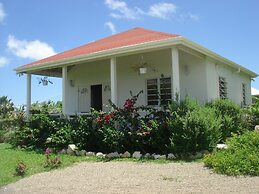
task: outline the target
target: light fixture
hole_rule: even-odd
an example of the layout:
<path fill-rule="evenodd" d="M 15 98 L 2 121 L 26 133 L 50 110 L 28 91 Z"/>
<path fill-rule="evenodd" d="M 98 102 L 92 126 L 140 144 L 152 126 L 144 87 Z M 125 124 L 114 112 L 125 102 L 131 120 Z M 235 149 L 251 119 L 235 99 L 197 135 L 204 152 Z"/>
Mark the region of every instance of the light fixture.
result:
<path fill-rule="evenodd" d="M 75 86 L 75 84 L 74 80 L 70 80 L 70 86 L 73 87 Z"/>
<path fill-rule="evenodd" d="M 139 74 L 146 74 L 147 72 L 147 68 L 145 67 L 139 67 Z"/>
<path fill-rule="evenodd" d="M 104 88 L 105 93 L 107 91 L 111 91 L 111 89 L 109 85 L 106 85 Z"/>
<path fill-rule="evenodd" d="M 37 83 L 44 85 L 42 86 L 47 86 L 49 82 L 51 84 L 52 84 L 54 83 L 47 78 L 49 77 L 44 76 L 46 77 L 40 78 L 38 78 L 39 82 Z"/>

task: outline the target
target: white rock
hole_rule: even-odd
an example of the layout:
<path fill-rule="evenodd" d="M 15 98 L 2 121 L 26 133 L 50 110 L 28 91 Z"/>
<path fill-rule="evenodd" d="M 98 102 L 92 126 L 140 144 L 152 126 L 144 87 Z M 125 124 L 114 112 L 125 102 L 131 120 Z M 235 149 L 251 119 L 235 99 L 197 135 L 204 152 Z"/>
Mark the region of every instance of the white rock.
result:
<path fill-rule="evenodd" d="M 166 155 L 160 155 L 160 158 L 158 159 L 166 159 Z"/>
<path fill-rule="evenodd" d="M 172 160 L 176 159 L 176 157 L 173 153 L 169 153 L 167 157 L 168 160 Z"/>
<path fill-rule="evenodd" d="M 107 154 L 106 157 L 109 158 L 117 158 L 121 155 L 118 154 L 118 152 L 114 152 Z"/>
<path fill-rule="evenodd" d="M 104 156 L 106 155 L 101 152 L 97 152 L 96 156 L 101 158 L 106 157 Z"/>
<path fill-rule="evenodd" d="M 130 158 L 131 156 L 131 154 L 127 151 L 122 154 L 121 155 L 122 158 Z"/>
<path fill-rule="evenodd" d="M 46 143 L 50 143 L 52 141 L 52 137 L 51 139 L 50 137 L 46 139 Z"/>
<path fill-rule="evenodd" d="M 139 152 L 141 151 L 135 151 L 132 156 L 133 158 L 140 159 L 142 156 L 143 155 Z"/>
<path fill-rule="evenodd" d="M 77 148 L 74 144 L 70 144 L 68 145 L 67 154 L 74 155 L 76 150 L 77 150 Z"/>
<path fill-rule="evenodd" d="M 256 125 L 255 128 L 256 131 L 259 131 L 259 125 Z"/>
<path fill-rule="evenodd" d="M 86 150 L 81 150 L 80 153 L 81 156 L 85 156 L 86 154 Z"/>
<path fill-rule="evenodd" d="M 202 158 L 203 154 L 200 152 L 196 152 L 195 157 L 198 158 Z"/>
<path fill-rule="evenodd" d="M 85 155 L 88 156 L 95 156 L 95 153 L 93 152 L 86 152 Z"/>
<path fill-rule="evenodd" d="M 219 149 L 227 149 L 229 147 L 225 144 L 217 144 L 216 148 Z"/>
<path fill-rule="evenodd" d="M 207 150 L 201 150 L 200 152 L 204 155 L 211 153 Z"/>
<path fill-rule="evenodd" d="M 76 156 L 80 156 L 81 154 L 79 150 L 75 150 L 75 152 Z"/>
<path fill-rule="evenodd" d="M 154 159 L 159 159 L 160 157 L 160 155 L 159 154 L 155 154 L 153 155 Z"/>
<path fill-rule="evenodd" d="M 65 149 L 60 150 L 58 153 L 61 154 L 66 154 L 67 152 L 67 150 Z"/>
<path fill-rule="evenodd" d="M 151 158 L 151 157 L 150 153 L 146 153 L 144 156 L 144 158 Z"/>

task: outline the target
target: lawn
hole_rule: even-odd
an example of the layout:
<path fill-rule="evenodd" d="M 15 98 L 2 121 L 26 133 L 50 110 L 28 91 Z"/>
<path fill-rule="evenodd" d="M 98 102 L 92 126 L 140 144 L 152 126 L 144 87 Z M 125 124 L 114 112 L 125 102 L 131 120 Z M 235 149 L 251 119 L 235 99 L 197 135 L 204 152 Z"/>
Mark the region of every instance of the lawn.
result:
<path fill-rule="evenodd" d="M 21 161 L 26 165 L 27 169 L 25 176 L 29 176 L 38 173 L 46 171 L 49 171 L 50 169 L 44 167 L 46 158 L 45 157 L 43 153 L 38 153 L 34 151 L 27 151 L 19 149 L 15 149 L 10 146 L 12 145 L 6 144 L 0 144 L 0 187 L 6 184 L 16 181 L 24 177 L 16 175 L 16 171 L 15 170 L 17 163 Z M 95 157 L 86 157 L 76 156 L 64 155 L 60 155 L 60 157 L 62 162 L 60 168 L 65 167 L 77 162 L 84 161 L 97 161 L 99 160 Z"/>
<path fill-rule="evenodd" d="M 45 153 L 41 153 L 33 151 L 29 151 L 22 149 L 12 148 L 11 144 L 6 144 L 2 143 L 0 146 L 0 183 L 0 187 L 9 183 L 14 182 L 22 178 L 24 176 L 18 176 L 15 170 L 17 163 L 22 162 L 26 165 L 27 169 L 24 177 L 38 173 L 51 170 L 51 169 L 45 167 L 46 158 L 44 154 Z M 156 163 L 164 164 L 165 163 L 178 162 L 182 163 L 183 162 L 201 162 L 201 159 L 191 160 L 177 160 L 171 161 L 173 160 L 157 159 L 158 160 L 150 159 L 143 159 L 125 158 L 121 158 L 109 159 L 105 158 L 101 159 L 94 156 L 90 157 L 84 156 L 72 156 L 64 154 L 59 155 L 62 162 L 59 168 L 63 168 L 73 164 L 77 162 L 87 161 L 98 162 L 104 162 L 115 161 L 120 162 L 122 161 L 127 162 Z"/>

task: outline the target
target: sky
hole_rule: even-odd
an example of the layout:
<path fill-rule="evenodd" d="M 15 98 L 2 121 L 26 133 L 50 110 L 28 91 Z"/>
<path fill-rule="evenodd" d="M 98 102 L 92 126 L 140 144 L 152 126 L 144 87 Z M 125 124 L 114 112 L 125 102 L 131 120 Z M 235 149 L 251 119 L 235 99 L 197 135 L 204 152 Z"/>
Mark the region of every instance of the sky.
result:
<path fill-rule="evenodd" d="M 18 106 L 26 103 L 26 76 L 17 76 L 14 69 L 20 66 L 75 47 L 136 27 L 141 27 L 158 31 L 181 35 L 259 74 L 259 0 L 253 0 L 182 0 L 132 0 L 128 1 L 124 0 L 46 0 L 42 1 L 28 0 L 24 1 L 18 0 L 0 0 L 0 96 L 8 96 Z M 49 78 L 53 83 L 46 87 L 38 84 L 40 76 L 32 76 L 32 101 L 61 100 L 62 89 L 61 84 L 61 79 L 57 78 Z M 252 87 L 259 89 L 259 77 L 252 81 Z"/>

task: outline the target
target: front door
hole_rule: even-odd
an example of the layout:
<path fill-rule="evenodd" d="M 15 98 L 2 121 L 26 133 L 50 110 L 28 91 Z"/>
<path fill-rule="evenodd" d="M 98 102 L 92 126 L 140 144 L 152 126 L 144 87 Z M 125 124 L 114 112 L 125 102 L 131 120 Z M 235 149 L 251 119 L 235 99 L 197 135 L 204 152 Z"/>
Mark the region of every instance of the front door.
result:
<path fill-rule="evenodd" d="M 92 85 L 91 88 L 91 108 L 95 108 L 94 109 L 99 111 L 102 110 L 102 85 L 100 84 L 98 85 Z"/>

